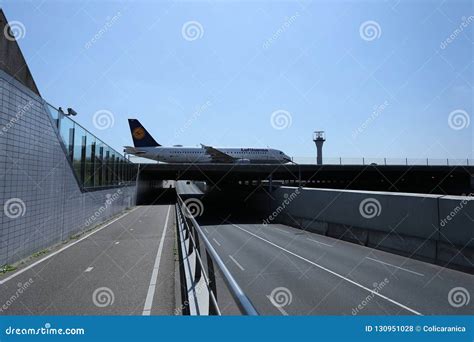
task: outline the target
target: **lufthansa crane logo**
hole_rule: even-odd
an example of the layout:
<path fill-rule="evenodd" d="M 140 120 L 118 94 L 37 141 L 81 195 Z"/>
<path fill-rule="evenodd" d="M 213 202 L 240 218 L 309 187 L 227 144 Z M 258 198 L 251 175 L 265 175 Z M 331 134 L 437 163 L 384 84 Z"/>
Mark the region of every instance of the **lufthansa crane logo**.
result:
<path fill-rule="evenodd" d="M 140 140 L 144 138 L 145 136 L 145 132 L 143 128 L 142 127 L 138 127 L 133 130 L 133 137 L 138 140 Z"/>

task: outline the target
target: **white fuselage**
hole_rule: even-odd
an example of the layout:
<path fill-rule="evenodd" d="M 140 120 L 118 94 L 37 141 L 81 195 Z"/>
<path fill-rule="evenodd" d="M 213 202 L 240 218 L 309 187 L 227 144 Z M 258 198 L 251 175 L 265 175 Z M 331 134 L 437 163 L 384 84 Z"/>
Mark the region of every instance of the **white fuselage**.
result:
<path fill-rule="evenodd" d="M 126 148 L 125 152 L 141 157 L 168 163 L 216 163 L 215 159 L 207 152 L 205 148 L 191 147 L 146 147 Z M 234 163 L 248 163 L 271 164 L 282 164 L 291 162 L 291 158 L 281 151 L 268 148 L 218 148 L 218 150 L 235 159 Z"/>

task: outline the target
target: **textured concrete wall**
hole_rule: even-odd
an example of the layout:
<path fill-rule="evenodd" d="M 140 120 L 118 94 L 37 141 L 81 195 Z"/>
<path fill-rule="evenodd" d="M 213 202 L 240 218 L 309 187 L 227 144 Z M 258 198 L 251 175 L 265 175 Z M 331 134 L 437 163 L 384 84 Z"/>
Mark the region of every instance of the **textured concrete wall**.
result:
<path fill-rule="evenodd" d="M 66 240 L 79 232 L 86 230 L 135 204 L 135 187 L 131 186 L 90 192 L 81 192 L 65 154 L 54 124 L 44 106 L 43 100 L 32 91 L 5 73 L 0 71 L 0 228 L 0 265 L 11 263 L 54 244 Z"/>

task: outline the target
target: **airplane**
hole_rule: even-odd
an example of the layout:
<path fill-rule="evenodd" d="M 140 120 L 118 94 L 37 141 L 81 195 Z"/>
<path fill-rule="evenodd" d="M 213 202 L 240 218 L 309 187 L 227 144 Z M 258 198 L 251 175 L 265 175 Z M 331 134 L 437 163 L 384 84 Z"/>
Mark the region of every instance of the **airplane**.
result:
<path fill-rule="evenodd" d="M 124 152 L 136 156 L 167 163 L 220 163 L 259 164 L 283 164 L 292 162 L 291 158 L 283 152 L 279 150 L 267 148 L 217 148 L 201 144 L 201 147 L 185 147 L 178 145 L 167 147 L 160 145 L 137 119 L 128 119 L 134 146 L 125 146 Z"/>

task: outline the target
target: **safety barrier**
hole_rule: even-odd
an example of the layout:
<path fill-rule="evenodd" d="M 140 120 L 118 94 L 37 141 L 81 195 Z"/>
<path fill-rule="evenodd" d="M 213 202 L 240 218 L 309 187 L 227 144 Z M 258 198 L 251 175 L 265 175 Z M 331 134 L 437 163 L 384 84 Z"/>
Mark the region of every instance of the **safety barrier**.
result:
<path fill-rule="evenodd" d="M 180 270 L 182 301 L 182 308 L 178 314 L 191 315 L 218 315 L 229 314 L 258 315 L 256 310 L 227 268 L 224 263 L 203 232 L 183 200 L 177 195 L 176 218 L 178 233 L 180 260 Z"/>

